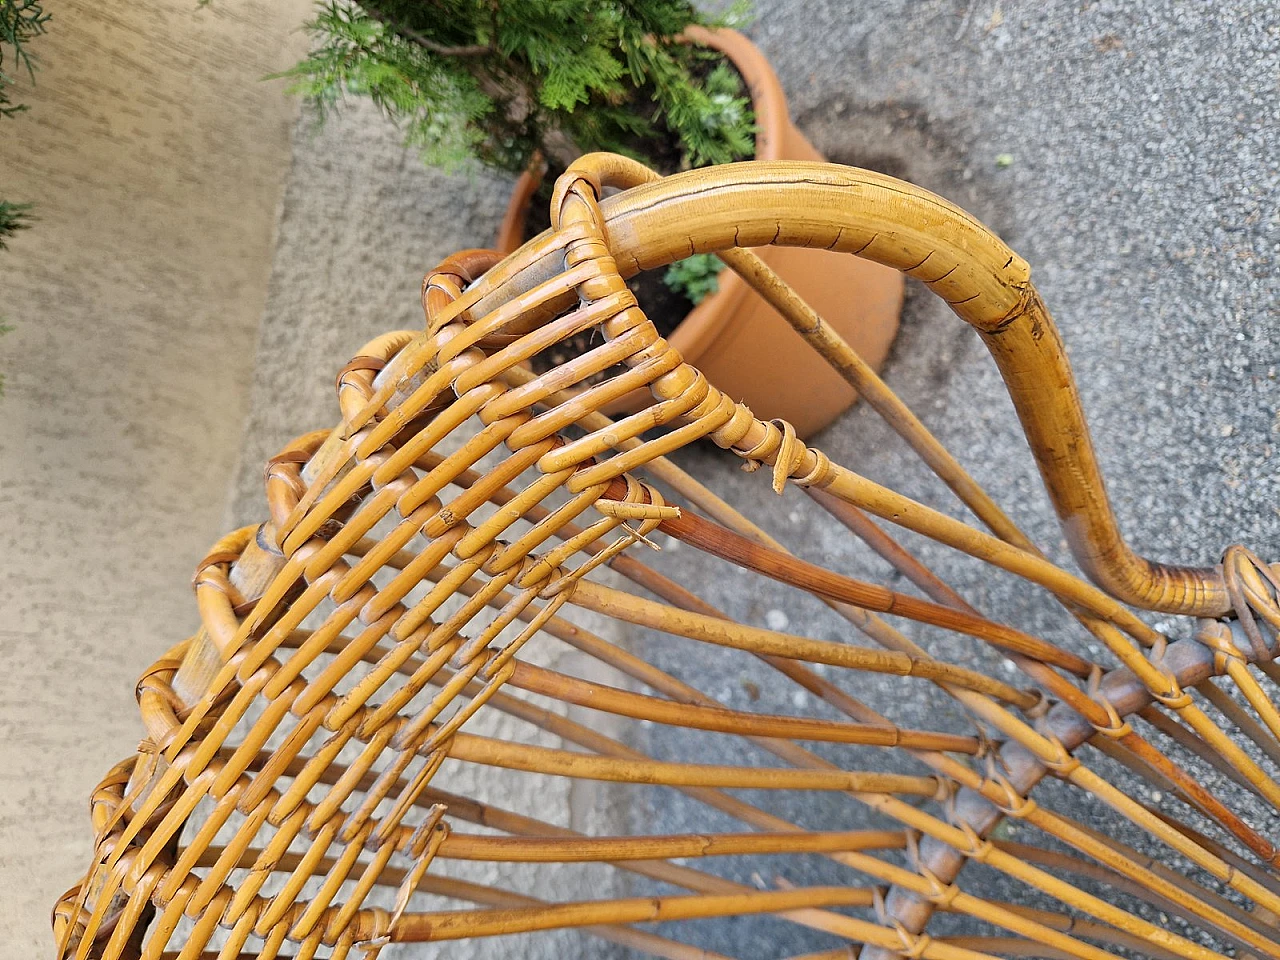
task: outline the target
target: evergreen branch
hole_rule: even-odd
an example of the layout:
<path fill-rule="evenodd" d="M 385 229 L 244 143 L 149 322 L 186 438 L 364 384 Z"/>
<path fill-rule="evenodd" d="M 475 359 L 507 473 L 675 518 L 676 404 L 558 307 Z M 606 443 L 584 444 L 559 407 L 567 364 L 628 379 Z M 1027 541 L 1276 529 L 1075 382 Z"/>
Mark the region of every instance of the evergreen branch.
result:
<path fill-rule="evenodd" d="M 390 17 L 380 11 L 374 5 L 370 4 L 363 7 L 364 11 L 373 19 L 379 21 L 394 31 L 429 51 L 442 56 L 461 57 L 480 56 L 493 53 L 495 48 L 487 44 L 476 44 L 460 46 L 450 46 L 439 43 L 408 27 L 392 21 Z"/>
<path fill-rule="evenodd" d="M 8 242 L 18 231 L 29 228 L 34 220 L 30 212 L 32 205 L 28 203 L 18 203 L 0 200 L 0 250 L 7 249 Z"/>
<path fill-rule="evenodd" d="M 26 48 L 27 41 L 46 32 L 46 25 L 50 18 L 43 10 L 40 0 L 0 0 L 0 117 L 12 117 L 28 108 L 25 104 L 15 103 L 9 96 L 8 87 L 16 81 L 4 71 L 6 46 L 11 49 L 9 55 L 19 68 L 25 68 L 30 78 L 34 82 L 35 62 Z M 30 204 L 0 200 L 0 250 L 7 249 L 8 241 L 20 230 L 29 228 L 33 220 Z M 12 328 L 0 317 L 0 335 L 10 332 Z M 4 392 L 4 377 L 0 373 L 0 397 Z"/>
<path fill-rule="evenodd" d="M 710 66 L 722 56 L 686 45 L 677 38 L 691 25 L 742 19 L 741 3 L 723 17 L 706 18 L 687 0 L 323 0 L 308 26 L 317 42 L 309 56 L 283 75 L 316 106 L 321 117 L 348 95 L 367 96 L 405 131 L 406 142 L 419 148 L 428 162 L 450 167 L 472 160 L 515 173 L 527 169 L 535 154 L 563 164 L 579 152 L 607 149 L 642 157 L 670 138 L 685 167 L 749 157 L 754 149 L 754 118 L 735 71 Z"/>
<path fill-rule="evenodd" d="M 0 116 L 12 116 L 27 109 L 25 104 L 13 103 L 6 89 L 16 81 L 4 71 L 6 45 L 11 51 L 9 55 L 17 68 L 25 70 L 34 83 L 35 63 L 27 48 L 27 42 L 46 32 L 46 25 L 52 16 L 44 12 L 41 0 L 0 0 Z"/>

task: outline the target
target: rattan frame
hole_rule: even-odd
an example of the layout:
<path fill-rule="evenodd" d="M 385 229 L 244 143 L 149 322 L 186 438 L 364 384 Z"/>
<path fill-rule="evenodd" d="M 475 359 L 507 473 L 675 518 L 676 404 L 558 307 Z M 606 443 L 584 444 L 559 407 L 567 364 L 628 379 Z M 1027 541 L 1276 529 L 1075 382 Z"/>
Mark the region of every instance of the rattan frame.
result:
<path fill-rule="evenodd" d="M 971 216 L 926 191 L 877 174 L 821 163 L 740 163 L 661 179 L 625 158 L 594 154 L 576 163 L 556 186 L 551 230 L 506 258 L 471 250 L 444 261 L 423 283 L 426 331 L 390 333 L 371 342 L 337 374 L 340 424 L 298 438 L 266 466 L 267 523 L 228 534 L 199 566 L 194 583 L 203 629 L 152 666 L 137 684 L 147 741 L 103 781 L 91 803 L 97 850 L 90 871 L 53 912 L 60 958 L 346 957 L 353 948 L 575 927 L 659 957 L 709 955 L 631 923 L 767 912 L 841 936 L 864 957 L 1110 956 L 1118 948 L 1160 957 L 1280 956 L 1280 851 L 1169 749 L 1176 743 L 1279 809 L 1280 715 L 1270 694 L 1280 618 L 1277 571 L 1237 546 L 1214 568 L 1169 567 L 1137 556 L 1118 533 L 1059 335 L 1020 258 Z M 767 244 L 818 246 L 876 260 L 920 280 L 981 334 L 1003 376 L 1075 557 L 1093 584 L 1048 561 L 882 381 L 748 249 Z M 909 443 L 987 529 L 969 525 L 862 477 L 722 394 L 657 335 L 624 282 L 634 272 L 713 250 L 788 319 Z M 751 829 L 731 834 L 587 837 L 444 790 L 435 776 L 446 759 L 590 780 L 668 785 L 731 815 Z M 924 597 L 862 582 L 800 560 L 664 456 L 704 437 L 771 473 L 774 490 L 796 484 L 901 572 Z M 836 720 L 735 712 L 568 619 L 574 609 L 757 655 L 848 719 Z M 867 647 L 746 626 L 639 562 L 634 547 L 661 534 L 822 598 L 877 646 Z M 1108 654 L 1099 662 L 981 615 L 886 533 L 872 516 L 943 543 L 1049 591 Z M 608 862 L 691 893 L 547 905 L 530 894 L 453 880 L 432 868 L 443 860 Z M 787 764 L 769 769 L 660 762 L 512 691 L 625 717 L 749 737 Z M 973 716 L 973 732 L 901 729 L 813 666 L 892 674 L 936 684 Z M 672 858 L 821 852 L 870 881 L 861 885 L 761 890 L 746 888 Z M 838 791 L 901 825 L 901 830 L 805 831 L 725 791 L 746 788 Z M 1204 879 L 1188 879 L 1032 799 L 1046 774 L 1086 792 L 1196 866 Z M 883 617 L 903 617 L 995 645 L 1017 665 L 1028 687 L 939 660 Z M 1180 798 L 1215 830 L 1209 836 L 1126 795 L 1074 755 L 1086 740 Z M 559 674 L 518 656 L 554 637 L 627 674 L 649 694 Z M 955 881 L 973 858 L 1060 900 L 1062 913 L 996 902 Z M 840 769 L 801 746 L 803 741 L 863 744 L 911 754 L 919 774 Z M 479 710 L 507 712 L 584 749 L 575 752 L 473 735 L 464 726 Z M 593 326 L 604 334 L 600 346 L 540 377 L 521 364 L 556 341 Z M 1100 880 L 1182 918 L 1197 935 L 1176 931 L 1088 890 L 1076 877 Z M 925 930 L 935 909 L 966 914 L 1001 930 L 997 935 L 932 938 Z M 1076 855 L 991 838 L 1002 816 L 1018 817 Z M 597 410 L 639 385 L 655 396 L 648 409 L 612 424 Z M 1153 628 L 1130 607 L 1200 619 L 1177 640 Z M 481 910 L 423 909 L 432 895 L 481 903 Z M 465 820 L 507 833 L 504 838 L 454 829 Z M 607 565 L 637 590 L 599 577 Z M 619 371 L 583 390 L 590 374 Z"/>

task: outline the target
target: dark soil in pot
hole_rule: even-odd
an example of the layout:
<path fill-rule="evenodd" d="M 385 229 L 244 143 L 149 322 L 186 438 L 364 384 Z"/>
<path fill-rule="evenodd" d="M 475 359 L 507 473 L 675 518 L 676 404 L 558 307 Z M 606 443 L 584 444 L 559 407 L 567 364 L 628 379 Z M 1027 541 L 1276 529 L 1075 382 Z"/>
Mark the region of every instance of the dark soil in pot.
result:
<path fill-rule="evenodd" d="M 640 272 L 627 282 L 641 308 L 663 338 L 668 338 L 696 305 L 683 291 L 674 289 L 664 281 L 664 270 Z M 637 154 L 644 156 L 646 164 L 664 175 L 679 172 L 685 165 L 684 154 L 675 137 L 668 132 L 660 120 L 654 123 L 663 136 L 638 140 L 630 145 Z M 602 334 L 594 328 L 565 339 L 530 359 L 530 364 L 536 373 L 543 373 L 579 356 L 600 343 Z M 527 241 L 550 228 L 550 204 L 555 182 L 564 169 L 552 169 L 547 171 L 532 200 L 523 239 Z M 587 378 L 581 385 L 590 386 L 616 375 L 625 369 L 621 364 Z M 721 63 L 736 71 L 729 58 L 709 57 L 700 64 L 703 77 Z M 654 104 L 648 103 L 640 111 L 649 114 L 644 118 L 653 122 Z M 747 86 L 739 74 L 740 87 L 745 91 Z"/>
<path fill-rule="evenodd" d="M 655 326 L 660 336 L 669 337 L 695 304 L 682 292 L 674 290 L 665 283 L 662 270 L 642 271 L 627 282 L 645 314 Z M 581 355 L 602 341 L 599 328 L 591 328 L 559 342 L 531 358 L 530 364 L 536 373 L 544 373 Z M 549 177 L 535 195 L 525 229 L 525 241 L 531 239 L 550 227 L 550 194 L 555 179 Z M 588 377 L 582 385 L 589 386 L 603 381 L 625 370 L 621 364 Z"/>

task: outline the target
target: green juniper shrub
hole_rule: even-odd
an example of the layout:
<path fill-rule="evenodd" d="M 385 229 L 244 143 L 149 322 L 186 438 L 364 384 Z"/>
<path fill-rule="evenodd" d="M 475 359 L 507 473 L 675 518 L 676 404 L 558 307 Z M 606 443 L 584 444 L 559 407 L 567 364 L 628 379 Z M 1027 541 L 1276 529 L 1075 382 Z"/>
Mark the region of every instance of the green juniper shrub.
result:
<path fill-rule="evenodd" d="M 10 90 L 17 81 L 17 74 L 24 72 L 34 81 L 35 63 L 27 48 L 28 41 L 44 33 L 50 15 L 44 12 L 41 0 L 0 0 L 0 119 L 13 117 L 27 109 L 27 105 L 14 101 Z M 5 250 L 10 239 L 20 230 L 29 227 L 32 220 L 30 204 L 0 199 L 0 251 Z M 11 328 L 0 319 L 0 335 Z M 0 375 L 0 394 L 3 394 L 3 377 Z"/>
<path fill-rule="evenodd" d="M 691 26 L 725 26 L 744 21 L 748 0 L 742 0 L 720 17 L 709 17 L 687 0 L 320 0 L 308 27 L 314 41 L 311 54 L 280 76 L 291 80 L 290 91 L 304 95 L 322 119 L 348 96 L 367 97 L 401 128 L 406 141 L 430 164 L 454 170 L 477 164 L 512 173 L 538 169 L 544 176 L 528 227 L 537 233 L 555 178 L 579 154 L 601 150 L 629 155 L 664 173 L 747 158 L 754 154 L 755 118 L 740 76 L 719 52 L 680 41 L 680 35 Z M 665 275 L 641 275 L 631 281 L 662 333 L 667 336 L 691 306 L 716 289 L 720 262 L 714 257 L 698 257 L 672 267 Z M 563 362 L 591 345 L 574 338 L 534 360 L 535 366 Z"/>
<path fill-rule="evenodd" d="M 27 109 L 27 105 L 14 100 L 11 91 L 19 73 L 25 73 L 34 81 L 35 64 L 27 48 L 27 42 L 45 32 L 50 15 L 44 12 L 40 0 L 0 0 L 0 118 L 12 118 Z M 5 249 L 6 241 L 18 231 L 30 225 L 30 205 L 0 199 L 0 250 Z"/>
<path fill-rule="evenodd" d="M 28 41 L 44 33 L 51 16 L 44 12 L 41 0 L 0 0 L 0 116 L 11 117 L 27 109 L 25 104 L 17 103 L 12 100 L 9 89 L 17 80 L 8 70 L 25 71 L 33 81 L 35 64 L 27 48 Z"/>
<path fill-rule="evenodd" d="M 671 289 L 681 292 L 695 305 L 718 290 L 718 276 L 725 264 L 713 254 L 695 254 L 685 259 L 674 263 L 668 267 L 663 276 L 664 283 Z"/>
<path fill-rule="evenodd" d="M 22 203 L 0 200 L 0 250 L 5 250 L 9 241 L 18 231 L 29 227 L 34 218 L 31 214 L 32 205 L 28 203 Z"/>
<path fill-rule="evenodd" d="M 652 143 L 665 136 L 677 141 L 684 166 L 699 166 L 745 158 L 754 152 L 754 119 L 737 74 L 723 64 L 720 54 L 678 41 L 679 34 L 692 25 L 718 26 L 742 16 L 739 6 L 722 18 L 708 18 L 686 0 L 360 0 L 322 0 L 308 26 L 316 42 L 311 54 L 283 75 L 324 114 L 348 94 L 368 97 L 402 127 L 406 138 L 431 164 L 453 169 L 473 160 L 501 170 L 520 172 L 545 159 L 553 176 L 579 153 L 607 149 L 648 160 Z"/>

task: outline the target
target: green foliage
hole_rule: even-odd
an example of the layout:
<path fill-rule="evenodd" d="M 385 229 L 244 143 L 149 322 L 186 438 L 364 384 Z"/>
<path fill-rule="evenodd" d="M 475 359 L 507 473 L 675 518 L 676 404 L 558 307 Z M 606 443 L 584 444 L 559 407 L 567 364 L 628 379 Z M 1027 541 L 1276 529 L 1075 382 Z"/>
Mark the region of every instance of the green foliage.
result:
<path fill-rule="evenodd" d="M 672 290 L 682 293 L 696 306 L 706 297 L 716 292 L 718 288 L 718 276 L 725 265 L 715 254 L 695 254 L 685 259 L 674 263 L 668 267 L 663 276 L 664 283 Z"/>
<path fill-rule="evenodd" d="M 0 250 L 7 249 L 7 241 L 19 230 L 28 228 L 34 218 L 30 214 L 31 204 L 25 203 L 16 203 L 0 200 Z"/>
<path fill-rule="evenodd" d="M 0 117 L 12 117 L 28 108 L 25 104 L 14 102 L 9 90 L 16 81 L 8 69 L 24 70 L 33 81 L 35 64 L 27 48 L 28 41 L 44 33 L 50 16 L 44 12 L 40 0 L 0 0 Z M 4 250 L 9 239 L 19 230 L 28 227 L 31 221 L 29 204 L 0 200 L 0 250 Z"/>
<path fill-rule="evenodd" d="M 24 70 L 33 81 L 35 64 L 27 48 L 28 41 L 44 33 L 50 15 L 44 12 L 41 0 L 0 0 L 0 118 L 13 116 L 27 109 L 26 105 L 12 100 L 10 89 L 16 81 L 15 74 Z M 8 240 L 19 230 L 27 228 L 31 224 L 30 204 L 0 200 L 0 250 L 6 249 Z M 0 319 L 0 336 L 12 329 Z M 3 395 L 4 381 L 0 374 L 0 395 Z"/>
<path fill-rule="evenodd" d="M 307 27 L 324 41 L 304 60 L 282 75 L 293 80 L 291 91 L 304 94 L 325 116 L 347 93 L 367 97 L 403 126 L 407 142 L 421 149 L 427 162 L 452 168 L 478 150 L 482 139 L 475 122 L 493 109 L 493 103 L 481 93 L 475 80 L 466 71 L 454 69 L 442 56 L 431 54 L 356 7 L 334 1 L 318 8 L 317 16 Z"/>
<path fill-rule="evenodd" d="M 12 330 L 12 327 L 0 320 L 0 337 Z M 2 373 L 0 373 L 0 397 L 3 397 L 4 393 L 5 379 Z"/>
<path fill-rule="evenodd" d="M 14 102 L 9 95 L 9 89 L 16 79 L 8 70 L 25 71 L 34 81 L 34 63 L 27 49 L 27 42 L 33 38 L 44 33 L 50 16 L 44 12 L 41 0 L 0 0 L 0 116 L 11 116 L 26 109 L 26 105 Z"/>
<path fill-rule="evenodd" d="M 710 68 L 720 55 L 677 42 L 676 36 L 691 25 L 710 22 L 687 0 L 499 0 L 323 0 L 308 27 L 317 42 L 311 54 L 283 75 L 324 114 L 348 95 L 367 96 L 404 129 L 407 141 L 421 150 L 427 162 L 452 168 L 472 159 L 510 172 L 527 169 L 537 154 L 562 163 L 581 151 L 612 150 L 646 159 L 645 143 L 670 132 L 688 165 L 727 162 L 753 153 L 754 120 L 737 75 L 725 66 Z"/>

